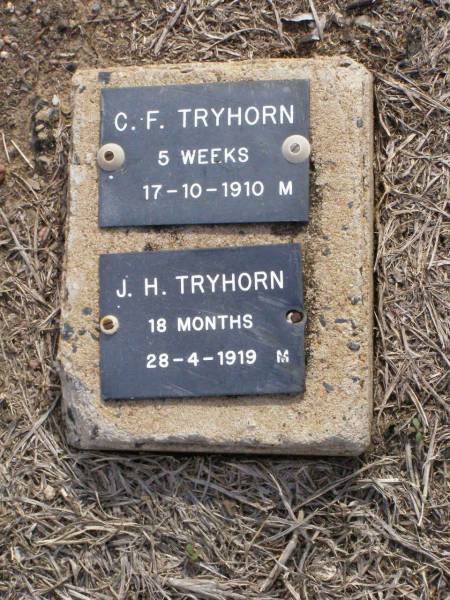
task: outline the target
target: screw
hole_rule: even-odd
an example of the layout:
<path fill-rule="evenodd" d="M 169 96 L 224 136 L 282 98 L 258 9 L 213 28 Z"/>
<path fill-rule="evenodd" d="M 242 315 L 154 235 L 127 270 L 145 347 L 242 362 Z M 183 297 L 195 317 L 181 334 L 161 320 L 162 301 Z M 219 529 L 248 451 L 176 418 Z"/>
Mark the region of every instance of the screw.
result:
<path fill-rule="evenodd" d="M 310 144 L 308 140 L 304 137 L 300 135 L 291 135 L 286 138 L 283 143 L 281 150 L 283 155 L 286 160 L 292 163 L 299 163 L 305 161 L 309 157 L 310 153 Z"/>
<path fill-rule="evenodd" d="M 290 323 L 297 324 L 303 322 L 305 316 L 303 312 L 299 310 L 291 310 L 286 313 L 286 318 Z"/>
<path fill-rule="evenodd" d="M 101 147 L 98 151 L 97 156 L 97 162 L 99 166 L 102 170 L 109 171 L 113 171 L 117 170 L 121 168 L 125 161 L 125 154 L 123 149 L 120 145 L 113 143 L 107 143 Z"/>
<path fill-rule="evenodd" d="M 119 328 L 119 322 L 116 316 L 112 315 L 107 315 L 102 317 L 100 321 L 100 328 L 101 332 L 107 335 L 111 335 L 115 333 Z"/>

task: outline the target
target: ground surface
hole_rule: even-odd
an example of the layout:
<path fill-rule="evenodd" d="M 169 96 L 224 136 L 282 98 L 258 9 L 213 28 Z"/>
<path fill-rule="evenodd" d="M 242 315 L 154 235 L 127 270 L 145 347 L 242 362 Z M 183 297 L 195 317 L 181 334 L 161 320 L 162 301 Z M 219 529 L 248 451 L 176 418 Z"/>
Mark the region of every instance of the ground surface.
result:
<path fill-rule="evenodd" d="M 449 233 L 445 213 L 448 194 L 448 46 L 449 5 L 443 0 L 313 2 L 323 39 L 314 33 L 312 21 L 281 22 L 311 10 L 309 2 L 258 1 L 114 2 L 29 1 L 0 2 L 0 164 L 7 168 L 0 190 L 0 592 L 2 598 L 126 599 L 239 598 L 270 599 L 445 598 L 448 579 L 448 506 L 444 458 L 448 455 L 448 276 Z M 296 56 L 347 53 L 373 70 L 376 86 L 376 271 L 376 402 L 371 450 L 358 460 L 297 460 L 104 454 L 72 451 L 65 443 L 59 415 L 60 390 L 55 365 L 59 321 L 59 286 L 63 252 L 66 187 L 71 118 L 68 94 L 71 73 L 81 66 Z"/>

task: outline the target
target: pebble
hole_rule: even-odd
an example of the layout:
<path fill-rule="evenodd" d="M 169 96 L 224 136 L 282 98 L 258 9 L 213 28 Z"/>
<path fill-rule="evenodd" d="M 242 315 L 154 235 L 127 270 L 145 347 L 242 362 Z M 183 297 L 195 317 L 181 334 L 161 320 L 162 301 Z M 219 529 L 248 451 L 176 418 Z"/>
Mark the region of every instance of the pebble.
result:
<path fill-rule="evenodd" d="M 6 60 L 9 56 L 9 53 L 8 52 L 3 50 L 3 51 L 0 52 L 0 59 Z"/>
<path fill-rule="evenodd" d="M 59 97 L 55 94 L 52 98 L 52 105 L 55 107 L 59 106 L 60 102 L 60 101 Z"/>
<path fill-rule="evenodd" d="M 5 181 L 6 173 L 6 169 L 4 165 L 0 164 L 0 186 Z"/>
<path fill-rule="evenodd" d="M 38 140 L 43 143 L 49 142 L 50 138 L 49 134 L 45 129 L 38 132 L 37 135 Z"/>
<path fill-rule="evenodd" d="M 42 170 L 46 170 L 49 168 L 50 164 L 50 160 L 45 156 L 43 155 L 41 155 L 37 157 L 37 161 L 38 165 Z"/>
<path fill-rule="evenodd" d="M 35 117 L 35 121 L 37 122 L 41 122 L 48 123 L 50 120 L 50 111 L 47 109 L 42 109 L 36 113 Z"/>
<path fill-rule="evenodd" d="M 92 13 L 97 14 L 101 11 L 101 5 L 98 3 L 94 3 L 91 8 Z"/>
<path fill-rule="evenodd" d="M 55 498 L 56 494 L 56 490 L 52 486 L 48 485 L 47 484 L 43 491 L 44 497 L 47 501 L 53 500 Z"/>
<path fill-rule="evenodd" d="M 355 352 L 359 350 L 360 348 L 360 344 L 356 342 L 352 341 L 348 342 L 347 346 L 350 350 Z"/>
<path fill-rule="evenodd" d="M 57 122 L 59 118 L 59 108 L 54 107 L 49 110 L 49 120 L 52 122 Z"/>
<path fill-rule="evenodd" d="M 62 114 L 66 116 L 71 114 L 71 110 L 70 106 L 63 104 L 61 104 L 61 110 Z"/>

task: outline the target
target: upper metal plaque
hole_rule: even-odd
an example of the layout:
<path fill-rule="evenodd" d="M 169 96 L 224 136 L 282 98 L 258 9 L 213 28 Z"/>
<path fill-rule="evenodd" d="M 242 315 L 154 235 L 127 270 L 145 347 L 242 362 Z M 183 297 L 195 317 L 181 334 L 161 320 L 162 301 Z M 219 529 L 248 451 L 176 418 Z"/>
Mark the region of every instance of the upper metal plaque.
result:
<path fill-rule="evenodd" d="M 302 392 L 304 385 L 304 334 L 303 297 L 300 249 L 298 244 L 198 250 L 109 254 L 100 257 L 100 365 L 101 395 L 104 400 L 271 394 Z"/>
<path fill-rule="evenodd" d="M 266 222 L 307 222 L 309 202 L 309 83 L 306 79 L 250 82 L 156 86 L 129 88 L 108 88 L 102 90 L 101 140 L 98 158 L 99 170 L 99 223 L 101 227 L 210 223 Z"/>

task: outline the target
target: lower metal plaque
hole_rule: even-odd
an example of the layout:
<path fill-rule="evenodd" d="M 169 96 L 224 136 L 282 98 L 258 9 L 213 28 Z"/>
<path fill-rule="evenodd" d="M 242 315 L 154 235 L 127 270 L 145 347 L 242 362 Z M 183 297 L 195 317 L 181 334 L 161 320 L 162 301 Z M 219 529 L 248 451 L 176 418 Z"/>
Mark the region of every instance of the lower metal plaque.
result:
<path fill-rule="evenodd" d="M 296 244 L 180 251 L 109 254 L 100 256 L 100 305 L 101 395 L 104 400 L 288 393 L 298 393 L 304 390 L 304 333 L 305 323 L 300 245 Z"/>
<path fill-rule="evenodd" d="M 305 80 L 280 80 L 156 86 L 128 88 L 106 88 L 102 90 L 101 136 L 98 158 L 99 172 L 99 223 L 101 227 L 210 223 L 308 221 L 309 193 L 309 82 Z"/>

